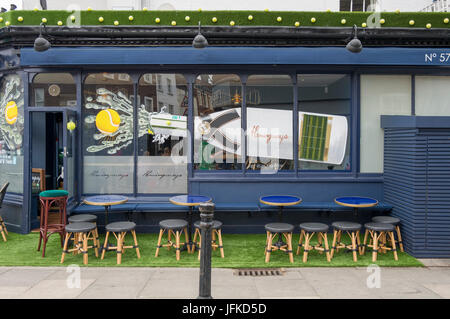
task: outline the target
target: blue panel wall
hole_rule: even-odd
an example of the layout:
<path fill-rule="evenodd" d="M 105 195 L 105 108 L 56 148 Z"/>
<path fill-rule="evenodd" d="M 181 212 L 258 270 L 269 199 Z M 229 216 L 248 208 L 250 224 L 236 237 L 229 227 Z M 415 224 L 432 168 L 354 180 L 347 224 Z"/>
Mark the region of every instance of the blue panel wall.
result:
<path fill-rule="evenodd" d="M 392 214 L 400 218 L 404 244 L 407 251 L 415 257 L 435 257 L 450 258 L 450 128 L 442 128 L 416 127 L 411 128 L 403 127 L 385 127 L 384 166 L 384 200 L 394 206 Z M 397 126 L 408 126 L 399 122 Z M 395 122 L 388 125 L 395 126 Z"/>

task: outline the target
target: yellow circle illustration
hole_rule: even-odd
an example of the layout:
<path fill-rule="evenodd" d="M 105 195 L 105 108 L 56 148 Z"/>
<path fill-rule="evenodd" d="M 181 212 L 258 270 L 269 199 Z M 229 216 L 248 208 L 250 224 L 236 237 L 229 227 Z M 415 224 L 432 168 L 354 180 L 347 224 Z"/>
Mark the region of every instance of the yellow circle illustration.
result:
<path fill-rule="evenodd" d="M 96 122 L 96 126 L 99 131 L 104 134 L 111 134 L 117 131 L 121 122 L 119 114 L 115 110 L 111 109 L 107 109 L 101 111 L 97 114 L 95 122 Z"/>
<path fill-rule="evenodd" d="M 5 118 L 7 123 L 11 125 L 15 123 L 17 120 L 18 111 L 16 103 L 13 101 L 9 101 L 11 102 L 8 102 L 5 108 Z"/>

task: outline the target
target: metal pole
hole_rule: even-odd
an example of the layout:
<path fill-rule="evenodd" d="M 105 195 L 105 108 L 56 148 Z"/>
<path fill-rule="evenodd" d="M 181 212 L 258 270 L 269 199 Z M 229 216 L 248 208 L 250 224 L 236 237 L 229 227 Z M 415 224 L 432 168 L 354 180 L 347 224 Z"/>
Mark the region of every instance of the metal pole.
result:
<path fill-rule="evenodd" d="M 199 207 L 201 220 L 200 224 L 201 232 L 200 273 L 199 280 L 199 295 L 197 299 L 212 299 L 211 292 L 211 230 L 213 223 L 214 210 L 215 206 L 214 203 L 208 202 L 206 203 L 202 203 Z"/>

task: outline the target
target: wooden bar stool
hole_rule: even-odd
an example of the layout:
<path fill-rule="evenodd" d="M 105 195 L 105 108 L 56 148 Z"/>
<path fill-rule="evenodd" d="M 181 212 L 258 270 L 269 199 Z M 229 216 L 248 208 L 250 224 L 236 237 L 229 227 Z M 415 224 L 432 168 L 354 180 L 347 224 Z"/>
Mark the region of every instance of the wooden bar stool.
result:
<path fill-rule="evenodd" d="M 125 249 L 132 248 L 136 249 L 136 253 L 138 258 L 140 259 L 140 253 L 136 235 L 135 231 L 136 225 L 134 222 L 125 221 L 127 222 L 114 222 L 106 225 L 106 231 L 107 231 L 101 257 L 102 261 L 104 258 L 105 252 L 111 250 L 115 250 L 117 254 L 117 264 L 121 264 L 123 254 Z M 124 242 L 127 232 L 131 233 L 133 238 L 134 244 L 133 246 L 125 246 Z M 116 246 L 109 246 L 108 242 L 109 234 L 112 233 L 117 240 Z"/>
<path fill-rule="evenodd" d="M 190 252 L 190 248 L 188 244 L 189 240 L 187 229 L 188 225 L 187 221 L 180 219 L 169 219 L 160 221 L 159 226 L 160 224 L 160 229 L 155 256 L 158 257 L 159 249 L 163 247 L 167 247 L 169 251 L 171 247 L 174 247 L 176 251 L 176 260 L 180 260 L 180 256 L 181 244 L 186 245 L 189 254 Z M 168 237 L 167 244 L 161 245 L 163 235 L 166 230 Z M 185 243 L 181 243 L 180 240 L 183 231 L 185 235 Z M 175 238 L 175 244 L 171 239 L 172 234 Z"/>
<path fill-rule="evenodd" d="M 217 220 L 212 220 L 213 224 L 211 229 L 212 231 L 212 238 L 211 245 L 214 251 L 218 248 L 220 249 L 221 257 L 224 258 L 223 242 L 222 239 L 221 232 L 222 222 L 221 222 Z M 201 243 L 201 236 L 200 221 L 197 221 L 194 223 L 195 231 L 193 239 L 193 242 L 196 243 L 193 247 L 192 251 L 194 251 L 196 246 L 197 248 L 198 246 L 198 258 L 200 261 Z M 216 236 L 219 243 L 217 244 L 216 240 Z M 198 239 L 199 237 L 198 243 L 196 240 L 198 235 Z"/>
<path fill-rule="evenodd" d="M 285 252 L 289 255 L 289 259 L 292 264 L 294 262 L 293 258 L 292 243 L 292 233 L 294 229 L 293 225 L 285 223 L 270 223 L 265 225 L 265 228 L 267 236 L 266 241 L 265 262 L 268 263 L 270 259 L 271 252 L 273 251 L 280 250 Z M 273 243 L 273 239 L 278 235 L 279 239 L 277 242 Z M 280 236 L 284 236 L 286 243 L 282 242 L 282 237 Z"/>
<path fill-rule="evenodd" d="M 48 239 L 51 235 L 55 233 L 59 233 L 61 240 L 61 247 L 63 247 L 65 231 L 65 227 L 67 223 L 66 207 L 68 195 L 68 192 L 63 190 L 48 190 L 40 193 L 39 196 L 41 206 L 40 225 L 40 234 L 38 247 L 38 251 L 40 250 L 42 241 L 43 241 L 42 257 L 45 257 L 45 252 L 46 246 Z M 48 218 L 49 212 L 52 207 L 58 209 L 59 215 L 59 223 L 53 224 L 48 224 Z"/>
<path fill-rule="evenodd" d="M 331 261 L 327 237 L 327 233 L 329 226 L 325 224 L 321 223 L 303 223 L 298 226 L 300 226 L 301 232 L 297 251 L 297 255 L 299 255 L 301 246 L 304 248 L 303 258 L 303 262 L 306 263 L 307 261 L 309 251 L 314 249 L 320 252 L 325 252 L 328 263 Z M 318 244 L 314 246 L 310 245 L 311 240 L 317 232 Z M 303 238 L 305 239 L 305 243 L 303 245 Z"/>
<path fill-rule="evenodd" d="M 7 241 L 6 236 L 8 233 L 6 226 L 3 219 L 1 215 L 0 216 L 0 232 L 4 241 L 6 242 Z M 6 182 L 2 187 L 0 191 L 0 207 L 1 209 L 6 192 L 7 189 L 9 185 L 9 182 Z"/>
<path fill-rule="evenodd" d="M 372 218 L 372 222 L 381 223 L 388 223 L 394 225 L 397 236 L 397 240 L 396 242 L 399 246 L 401 252 L 404 252 L 404 246 L 403 248 L 402 238 L 399 225 L 401 221 L 399 218 L 390 216 L 376 216 Z"/>
<path fill-rule="evenodd" d="M 333 240 L 331 250 L 331 258 L 333 258 L 334 251 L 338 252 L 338 250 L 342 248 L 350 250 L 353 254 L 353 258 L 354 262 L 357 262 L 357 251 L 361 256 L 361 251 L 360 246 L 361 248 L 360 237 L 360 232 L 362 225 L 358 223 L 342 221 L 332 223 L 334 230 Z M 350 238 L 352 244 L 347 245 L 341 241 L 342 232 L 346 232 Z"/>
<path fill-rule="evenodd" d="M 96 215 L 88 214 L 79 214 L 75 215 L 72 215 L 68 217 L 68 221 L 69 223 L 88 222 L 92 223 L 95 225 L 95 229 L 91 232 L 90 233 L 88 237 L 88 243 L 90 240 L 94 242 L 93 243 L 94 248 L 101 248 L 98 246 L 99 242 L 99 238 L 97 224 L 97 217 Z"/>
<path fill-rule="evenodd" d="M 392 224 L 384 223 L 375 223 L 371 222 L 364 225 L 365 229 L 364 244 L 362 249 L 362 253 L 366 252 L 365 251 L 365 247 L 372 247 L 372 261 L 375 262 L 377 258 L 378 251 L 389 250 L 393 250 L 394 258 L 397 262 L 398 259 L 394 235 L 394 227 Z M 386 242 L 381 241 L 384 238 L 388 238 L 391 242 L 391 247 L 388 247 Z M 367 241 L 369 234 L 371 238 L 371 243 L 367 244 L 366 245 Z"/>
<path fill-rule="evenodd" d="M 65 232 L 66 232 L 62 255 L 61 258 L 61 263 L 63 263 L 66 253 L 74 252 L 83 254 L 83 262 L 86 266 L 88 263 L 88 248 L 94 248 L 96 257 L 98 257 L 98 243 L 94 236 L 94 245 L 88 247 L 88 238 L 93 232 L 96 228 L 96 225 L 94 223 L 86 222 L 79 222 L 77 223 L 72 223 L 65 226 Z M 69 250 L 68 244 L 73 234 L 74 248 Z"/>

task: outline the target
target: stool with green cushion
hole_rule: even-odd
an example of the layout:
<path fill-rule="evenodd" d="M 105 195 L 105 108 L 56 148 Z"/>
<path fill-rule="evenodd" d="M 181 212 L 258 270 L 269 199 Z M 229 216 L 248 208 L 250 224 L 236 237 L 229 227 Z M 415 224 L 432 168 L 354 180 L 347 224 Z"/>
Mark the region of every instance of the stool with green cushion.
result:
<path fill-rule="evenodd" d="M 65 230 L 65 226 L 67 223 L 66 206 L 67 204 L 68 192 L 63 190 L 48 190 L 40 193 L 39 198 L 41 206 L 40 223 L 40 234 L 38 248 L 37 250 L 40 251 L 41 245 L 43 241 L 42 257 L 45 257 L 46 244 L 48 240 L 49 236 L 55 233 L 59 233 L 61 241 L 61 247 L 63 247 L 64 241 Z M 59 214 L 59 222 L 54 224 L 49 224 L 48 219 L 49 213 L 52 208 L 56 209 Z"/>

